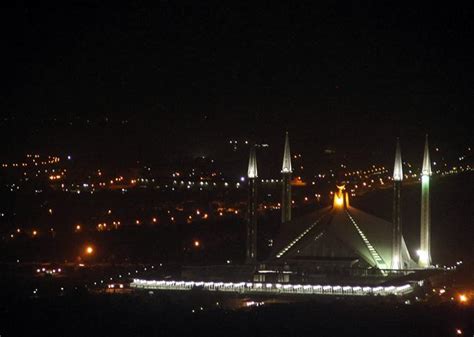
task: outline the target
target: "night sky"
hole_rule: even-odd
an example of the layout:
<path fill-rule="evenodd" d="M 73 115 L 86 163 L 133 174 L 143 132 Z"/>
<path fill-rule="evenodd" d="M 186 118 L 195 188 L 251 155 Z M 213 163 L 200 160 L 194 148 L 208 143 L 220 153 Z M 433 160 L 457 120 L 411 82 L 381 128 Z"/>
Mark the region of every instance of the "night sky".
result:
<path fill-rule="evenodd" d="M 262 5 L 243 1 L 231 6 L 228 2 L 188 1 L 157 1 L 152 8 L 138 1 L 121 8 L 114 2 L 99 4 L 93 1 L 69 1 L 55 4 L 17 2 L 1 9 L 2 49 L 0 107 L 1 157 L 16 156 L 36 150 L 45 153 L 103 153 L 134 159 L 168 157 L 170 153 L 218 155 L 230 138 L 269 142 L 281 151 L 284 131 L 289 130 L 293 147 L 317 159 L 319 150 L 329 146 L 348 153 L 361 150 L 393 156 L 394 138 L 401 135 L 405 153 L 421 153 L 424 132 L 429 132 L 432 140 L 448 148 L 468 145 L 472 142 L 470 116 L 474 110 L 474 28 L 472 3 L 448 3 L 438 8 L 432 3 L 421 4 L 377 1 L 349 6 L 346 2 L 317 5 L 310 1 L 283 5 L 272 2 Z"/>

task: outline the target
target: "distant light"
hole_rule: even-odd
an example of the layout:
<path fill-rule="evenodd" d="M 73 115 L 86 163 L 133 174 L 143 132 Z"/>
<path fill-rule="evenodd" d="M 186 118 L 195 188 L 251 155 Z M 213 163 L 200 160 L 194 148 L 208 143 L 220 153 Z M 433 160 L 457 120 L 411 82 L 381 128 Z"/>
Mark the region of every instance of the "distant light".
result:
<path fill-rule="evenodd" d="M 463 333 L 461 329 L 458 328 L 454 331 L 456 331 L 456 335 L 462 335 Z"/>
<path fill-rule="evenodd" d="M 459 302 L 462 303 L 467 303 L 468 299 L 468 297 L 464 294 L 460 294 L 458 298 L 459 298 Z"/>
<path fill-rule="evenodd" d="M 69 154 L 67 157 L 68 160 L 71 160 L 71 156 Z"/>
<path fill-rule="evenodd" d="M 241 176 L 240 179 L 241 182 L 244 182 L 245 181 L 245 177 Z"/>
<path fill-rule="evenodd" d="M 194 241 L 194 246 L 197 247 L 201 246 L 200 245 L 200 242 L 197 240 Z"/>
<path fill-rule="evenodd" d="M 85 251 L 86 251 L 87 254 L 90 255 L 94 252 L 94 250 L 92 246 L 87 246 Z"/>

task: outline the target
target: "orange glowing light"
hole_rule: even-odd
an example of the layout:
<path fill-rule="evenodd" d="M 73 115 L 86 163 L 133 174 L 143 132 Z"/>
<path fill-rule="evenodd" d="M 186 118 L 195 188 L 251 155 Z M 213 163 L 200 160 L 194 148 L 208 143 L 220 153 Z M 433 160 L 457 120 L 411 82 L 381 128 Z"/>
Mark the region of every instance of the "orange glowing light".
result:
<path fill-rule="evenodd" d="M 81 230 L 81 226 L 80 225 L 76 225 L 76 231 L 80 231 Z"/>
<path fill-rule="evenodd" d="M 335 198 L 335 204 L 338 206 L 342 206 L 343 204 L 343 198 L 336 195 Z"/>
<path fill-rule="evenodd" d="M 155 217 L 153 217 L 152 220 L 153 223 L 156 223 L 157 222 L 157 218 Z"/>
<path fill-rule="evenodd" d="M 464 294 L 460 294 L 458 298 L 460 303 L 467 303 L 468 301 L 468 297 Z"/>
<path fill-rule="evenodd" d="M 35 230 L 34 229 L 32 233 L 33 235 L 34 236 L 35 236 L 39 233 Z"/>
<path fill-rule="evenodd" d="M 334 201 L 333 206 L 336 207 L 342 207 L 344 204 L 344 195 L 345 185 L 340 186 L 336 185 L 336 186 L 338 189 L 339 190 L 335 193 L 334 194 Z M 346 194 L 346 198 L 348 202 L 347 196 Z"/>
<path fill-rule="evenodd" d="M 91 255 L 94 251 L 93 247 L 91 246 L 87 246 L 85 250 L 86 254 Z"/>
<path fill-rule="evenodd" d="M 194 241 L 194 246 L 197 247 L 201 246 L 200 245 L 200 242 L 197 240 Z"/>

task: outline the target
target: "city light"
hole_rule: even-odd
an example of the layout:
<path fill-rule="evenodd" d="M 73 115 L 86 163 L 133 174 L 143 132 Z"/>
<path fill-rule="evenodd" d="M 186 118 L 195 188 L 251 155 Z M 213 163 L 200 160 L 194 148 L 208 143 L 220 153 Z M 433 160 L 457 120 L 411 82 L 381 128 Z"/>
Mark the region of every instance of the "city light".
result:
<path fill-rule="evenodd" d="M 201 246 L 200 245 L 200 242 L 197 240 L 194 241 L 194 246 L 197 247 Z"/>
<path fill-rule="evenodd" d="M 85 250 L 86 254 L 89 255 L 93 254 L 94 250 L 92 246 L 87 246 Z"/>
<path fill-rule="evenodd" d="M 468 302 L 468 298 L 467 295 L 463 294 L 459 294 L 458 299 L 460 303 L 465 304 Z"/>

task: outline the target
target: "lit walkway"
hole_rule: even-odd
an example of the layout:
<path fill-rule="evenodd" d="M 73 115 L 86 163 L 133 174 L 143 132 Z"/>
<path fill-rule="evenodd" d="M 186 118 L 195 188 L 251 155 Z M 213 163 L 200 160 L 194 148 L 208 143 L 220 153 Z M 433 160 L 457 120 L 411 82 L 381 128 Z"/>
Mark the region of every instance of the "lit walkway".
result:
<path fill-rule="evenodd" d="M 235 283 L 231 282 L 177 281 L 153 280 L 134 279 L 130 284 L 131 288 L 141 289 L 158 290 L 183 291 L 195 289 L 201 289 L 207 291 L 226 292 L 249 293 L 288 294 L 325 295 L 350 296 L 357 296 L 378 295 L 382 296 L 393 295 L 400 296 L 408 294 L 413 291 L 413 286 L 409 284 L 398 286 L 377 286 L 373 287 L 365 286 L 317 285 L 266 283 L 244 282 Z"/>

